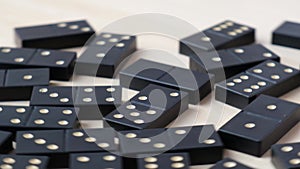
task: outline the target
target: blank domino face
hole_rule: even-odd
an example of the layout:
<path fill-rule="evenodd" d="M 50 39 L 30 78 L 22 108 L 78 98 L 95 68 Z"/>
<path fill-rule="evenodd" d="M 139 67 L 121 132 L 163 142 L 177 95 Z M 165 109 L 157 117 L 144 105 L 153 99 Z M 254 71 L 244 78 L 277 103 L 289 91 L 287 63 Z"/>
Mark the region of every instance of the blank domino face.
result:
<path fill-rule="evenodd" d="M 95 33 L 92 27 L 84 20 L 78 20 L 80 21 L 63 22 L 43 25 L 23 27 L 15 28 L 15 37 L 17 45 L 21 47 L 37 48 L 54 49 L 58 49 L 74 47 L 83 46 L 90 37 Z"/>
<path fill-rule="evenodd" d="M 300 25 L 299 23 L 286 21 L 273 31 L 272 42 L 274 44 L 290 47 L 298 49 L 300 48 L 300 32 L 299 34 Z"/>

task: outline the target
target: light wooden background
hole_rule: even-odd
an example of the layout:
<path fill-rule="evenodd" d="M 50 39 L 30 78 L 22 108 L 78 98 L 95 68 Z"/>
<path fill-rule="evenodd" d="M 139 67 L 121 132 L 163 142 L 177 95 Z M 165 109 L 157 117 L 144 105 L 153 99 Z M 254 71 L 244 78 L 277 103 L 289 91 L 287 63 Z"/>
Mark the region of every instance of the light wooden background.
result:
<path fill-rule="evenodd" d="M 150 1 L 134 0 L 129 1 L 117 0 L 101 1 L 103 0 L 46 0 L 42 1 L 38 0 L 0 0 L 0 46 L 14 46 L 13 33 L 13 28 L 15 27 L 81 19 L 87 19 L 96 30 L 100 30 L 105 26 L 117 20 L 127 16 L 144 13 L 161 13 L 175 16 L 184 20 L 201 30 L 226 19 L 231 19 L 257 28 L 257 42 L 264 44 L 278 54 L 282 59 L 282 63 L 298 68 L 300 63 L 300 50 L 270 45 L 271 33 L 283 20 L 300 21 L 299 0 L 286 0 L 282 1 L 276 0 L 253 0 L 249 1 L 235 0 L 219 1 L 221 0 L 205 0 L 199 1 L 186 0 L 182 1 L 176 0 L 154 0 Z M 214 123 L 218 128 L 235 115 L 239 110 L 215 101 L 210 95 L 199 106 L 190 106 L 190 109 L 174 124 L 180 126 L 184 125 Z M 143 49 L 165 47 L 172 52 L 166 54 L 174 55 L 178 60 L 174 59 L 174 63 L 170 63 L 178 66 L 187 67 L 188 63 L 188 59 L 177 54 L 178 44 L 173 41 L 154 41 L 158 39 L 144 37 L 138 42 Z M 225 156 L 230 157 L 255 168 L 268 169 L 273 169 L 270 159 L 270 152 L 267 152 L 262 158 L 258 158 L 234 151 L 226 150 Z M 284 143 L 300 141 L 300 123 L 295 127 L 282 138 L 278 143 Z M 280 98 L 300 103 L 300 87 L 290 92 Z M 93 85 L 102 85 L 110 83 L 118 84 L 118 80 L 114 80 L 97 78 Z M 161 60 L 161 62 L 166 62 L 162 56 L 158 56 L 153 52 L 147 53 L 141 53 L 153 60 Z M 90 84 L 90 78 L 86 77 L 75 77 L 75 80 L 81 84 Z M 84 122 L 85 126 L 93 127 L 102 126 L 98 121 L 91 123 Z M 10 103 L 4 102 L 0 104 L 27 105 L 29 102 L 16 102 Z M 191 167 L 194 169 L 204 169 L 209 167 L 210 165 Z M 124 91 L 127 98 L 131 96 L 135 93 L 131 91 Z M 53 84 L 64 85 L 70 85 L 71 83 L 52 82 Z M 79 51 L 79 48 L 70 50 Z"/>

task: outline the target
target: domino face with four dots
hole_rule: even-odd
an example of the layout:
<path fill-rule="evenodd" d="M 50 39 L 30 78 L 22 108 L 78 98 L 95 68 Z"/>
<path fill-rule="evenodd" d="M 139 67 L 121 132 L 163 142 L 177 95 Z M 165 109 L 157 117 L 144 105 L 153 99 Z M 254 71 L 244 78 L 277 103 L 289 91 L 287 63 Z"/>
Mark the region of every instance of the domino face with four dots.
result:
<path fill-rule="evenodd" d="M 261 95 L 245 108 L 237 115 L 220 128 L 219 133 L 226 147 L 235 150 L 260 157 L 277 141 L 289 131 L 293 127 L 297 124 L 300 118 L 300 105 L 269 96 L 265 95 Z"/>
<path fill-rule="evenodd" d="M 280 144 L 276 144 L 272 146 L 272 162 L 274 165 L 276 169 L 295 169 L 300 168 L 300 145 L 299 141 L 294 143 Z"/>
<path fill-rule="evenodd" d="M 21 155 L 42 155 L 49 156 L 49 168 L 66 168 L 68 165 L 67 160 L 68 162 L 68 157 L 66 153 L 65 152 L 65 143 L 64 145 L 65 131 L 63 130 L 46 130 L 42 131 L 18 131 L 16 137 L 16 142 L 17 146 L 15 150 L 16 154 Z"/>
<path fill-rule="evenodd" d="M 30 99 L 32 90 L 33 90 L 33 86 L 40 85 L 48 85 L 50 80 L 49 81 L 50 72 L 49 74 L 49 69 L 45 68 L 34 68 L 32 69 L 18 69 L 0 70 L 0 76 L 2 84 L 0 84 L 0 101 L 4 101 L 29 100 Z"/>
<path fill-rule="evenodd" d="M 20 48 L 0 47 L 0 54 L 1 57 L 0 62 L 0 68 L 4 69 L 25 68 L 50 68 L 50 79 L 53 80 L 65 80 L 63 81 L 69 80 L 73 73 L 74 65 L 75 65 L 76 53 L 74 52 L 60 51 L 54 50 L 38 49 Z"/>
<path fill-rule="evenodd" d="M 279 96 L 287 92 L 292 90 L 300 85 L 300 71 L 291 67 L 281 64 L 277 62 L 268 60 L 254 67 L 247 70 L 243 73 L 234 76 L 230 78 L 225 81 L 221 82 L 216 85 L 216 92 L 215 96 L 216 100 L 220 101 L 239 108 L 243 108 L 253 101 L 257 96 L 261 94 L 265 94 L 273 96 Z"/>
<path fill-rule="evenodd" d="M 226 158 L 218 162 L 212 167 L 209 169 L 229 169 L 227 168 L 231 169 L 229 168 L 240 169 L 254 169 L 252 168 L 234 160 L 229 158 Z"/>
<path fill-rule="evenodd" d="M 39 48 L 54 49 L 58 49 L 76 47 L 83 46 L 90 37 L 95 33 L 92 27 L 88 23 L 87 21 L 83 20 L 77 20 L 79 21 L 64 22 L 42 25 L 26 27 L 21 27 L 15 28 L 15 38 L 16 42 L 19 47 Z"/>
<path fill-rule="evenodd" d="M 109 153 L 105 152 L 102 152 L 98 153 L 81 153 L 71 154 L 70 157 L 69 161 L 70 169 L 90 169 L 95 167 L 95 166 L 99 168 L 99 167 L 105 169 L 113 168 L 114 169 L 123 169 L 123 162 L 122 158 L 114 154 Z"/>
<path fill-rule="evenodd" d="M 47 169 L 48 163 L 48 157 L 44 156 L 34 156 L 16 155 L 0 155 L 0 167 L 9 169 L 10 168 L 15 168 L 38 169 Z"/>
<path fill-rule="evenodd" d="M 190 69 L 195 70 L 202 72 L 207 72 L 211 73 L 215 75 L 216 81 L 219 81 L 225 78 L 228 78 L 239 73 L 248 69 L 264 61 L 269 60 L 280 61 L 280 57 L 262 45 L 260 44 L 253 44 L 249 45 L 221 50 L 214 52 L 210 52 L 206 54 L 201 55 L 200 58 L 196 58 L 190 59 Z"/>
<path fill-rule="evenodd" d="M 184 92 L 180 92 L 179 90 L 171 89 L 151 84 L 149 85 L 141 91 L 129 101 L 119 107 L 114 111 L 104 117 L 104 120 L 112 127 L 118 130 L 146 129 L 147 128 L 159 128 L 164 127 L 174 120 L 178 116 L 188 108 L 188 94 Z"/>
<path fill-rule="evenodd" d="M 232 47 L 246 45 L 255 42 L 255 30 L 248 26 L 236 23 L 232 21 L 225 21 L 203 31 L 204 32 L 197 33 L 185 38 L 180 40 L 180 53 L 192 57 L 196 57 L 193 55 L 203 53 L 214 50 L 214 49 L 218 50 Z"/>
<path fill-rule="evenodd" d="M 280 45 L 283 46 L 290 47 L 298 49 L 300 48 L 300 32 L 299 34 L 300 25 L 299 23 L 286 21 L 283 23 L 277 28 L 273 31 L 272 36 L 272 44 Z"/>
<path fill-rule="evenodd" d="M 81 56 L 77 59 L 76 64 L 75 73 L 81 75 L 85 75 L 101 77 L 106 77 L 113 78 L 116 70 L 119 65 L 125 59 L 136 50 L 136 37 L 134 36 L 117 34 L 107 33 L 102 33 L 97 36 L 91 41 L 86 49 Z"/>
<path fill-rule="evenodd" d="M 181 169 L 188 169 L 190 164 L 189 154 L 187 153 L 165 153 L 155 156 L 150 156 L 145 154 L 139 156 L 142 156 L 137 159 L 137 169 L 147 169 L 151 168 L 162 169 L 172 169 L 176 168 Z"/>

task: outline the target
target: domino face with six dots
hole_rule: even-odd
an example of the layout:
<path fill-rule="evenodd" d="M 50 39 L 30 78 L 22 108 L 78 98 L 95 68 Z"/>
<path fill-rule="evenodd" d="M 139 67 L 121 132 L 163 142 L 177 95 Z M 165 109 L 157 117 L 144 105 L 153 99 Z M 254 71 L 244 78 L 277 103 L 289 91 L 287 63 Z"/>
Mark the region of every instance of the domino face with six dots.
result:
<path fill-rule="evenodd" d="M 181 40 L 180 41 L 180 53 L 192 57 L 196 57 L 192 55 L 204 53 L 215 49 L 218 50 L 238 46 L 246 45 L 255 42 L 255 30 L 248 26 L 236 23 L 232 21 L 225 21 L 205 30 L 202 32 L 194 34 Z"/>
<path fill-rule="evenodd" d="M 95 33 L 92 27 L 84 20 L 77 20 L 79 21 L 64 22 L 42 25 L 26 27 L 21 27 L 15 28 L 15 39 L 18 46 L 23 47 L 35 48 L 58 49 L 76 47 L 83 46 L 90 37 Z"/>
<path fill-rule="evenodd" d="M 102 33 L 94 38 L 89 44 L 89 45 L 80 57 L 77 59 L 75 72 L 76 74 L 93 76 L 102 77 L 106 77 L 113 78 L 116 70 L 120 63 L 128 56 L 136 50 L 136 38 L 135 36 L 115 34 L 109 33 Z"/>
<path fill-rule="evenodd" d="M 229 158 L 226 158 L 218 162 L 212 167 L 209 169 L 229 169 L 227 168 L 231 169 L 229 168 L 240 169 L 254 169 L 241 163 Z"/>
<path fill-rule="evenodd" d="M 190 59 L 190 69 L 195 70 L 202 72 L 208 72 L 214 74 L 216 77 L 216 81 L 220 81 L 223 77 L 228 78 L 254 66 L 264 61 L 269 60 L 280 61 L 280 57 L 262 45 L 260 44 L 254 44 L 238 47 L 226 49 L 215 52 L 211 52 L 200 56 L 200 58 L 196 58 Z"/>
<path fill-rule="evenodd" d="M 277 62 L 268 60 L 254 67 L 249 69 L 245 72 L 234 76 L 230 78 L 225 81 L 221 82 L 216 85 L 216 93 L 215 98 L 220 101 L 239 108 L 243 108 L 253 101 L 257 96 L 261 94 L 265 94 L 273 96 L 279 96 L 291 90 L 292 90 L 300 85 L 300 71 L 291 67 L 281 64 Z"/>
<path fill-rule="evenodd" d="M 21 68 L 50 68 L 50 80 L 69 80 L 73 73 L 74 66 L 76 57 L 76 53 L 74 52 L 60 51 L 52 50 L 38 49 L 20 48 L 0 47 L 0 54 L 1 57 L 0 62 L 0 68 L 6 69 Z"/>
<path fill-rule="evenodd" d="M 279 144 L 272 145 L 272 162 L 274 165 L 276 169 L 295 169 L 300 168 L 300 143 L 298 142 L 295 143 Z"/>
<path fill-rule="evenodd" d="M 49 69 L 45 68 L 34 68 L 32 69 L 18 69 L 0 70 L 0 76 L 2 83 L 0 87 L 0 100 L 3 101 L 8 101 L 25 100 L 29 100 L 33 89 L 33 86 L 40 85 L 48 85 L 50 80 L 49 81 L 50 72 L 49 74 Z"/>
<path fill-rule="evenodd" d="M 0 168 L 7 168 L 7 169 L 11 168 L 16 168 L 37 169 L 47 169 L 48 163 L 48 157 L 44 156 L 34 156 L 16 155 L 0 155 Z"/>
<path fill-rule="evenodd" d="M 261 95 L 245 108 L 237 115 L 220 128 L 219 133 L 226 147 L 235 150 L 260 157 L 277 141 L 289 131 L 293 127 L 297 124 L 300 118 L 300 105 L 269 96 Z"/>
<path fill-rule="evenodd" d="M 151 168 L 162 169 L 172 169 L 176 168 L 181 169 L 188 169 L 190 164 L 189 154 L 187 153 L 164 153 L 156 156 L 142 155 L 141 156 L 141 157 L 137 159 L 137 169 L 147 169 Z"/>
<path fill-rule="evenodd" d="M 70 157 L 69 161 L 70 169 L 90 169 L 95 167 L 96 166 L 104 169 L 108 168 L 119 169 L 123 169 L 123 162 L 122 158 L 116 155 L 109 153 L 105 152 L 102 152 L 98 153 L 81 153 L 71 154 Z"/>

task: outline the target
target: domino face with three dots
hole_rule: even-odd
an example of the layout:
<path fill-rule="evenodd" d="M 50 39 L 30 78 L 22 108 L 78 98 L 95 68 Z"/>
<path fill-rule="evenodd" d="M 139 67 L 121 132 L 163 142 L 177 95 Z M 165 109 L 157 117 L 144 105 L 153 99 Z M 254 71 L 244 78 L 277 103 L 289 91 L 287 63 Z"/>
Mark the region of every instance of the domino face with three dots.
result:
<path fill-rule="evenodd" d="M 19 47 L 39 48 L 52 49 L 58 49 L 76 47 L 83 46 L 90 37 L 95 33 L 92 27 L 88 23 L 87 21 L 83 20 L 77 20 L 79 21 L 64 22 L 42 25 L 26 27 L 21 27 L 15 28 L 15 38 L 16 42 Z"/>
<path fill-rule="evenodd" d="M 294 143 L 280 144 L 276 144 L 272 146 L 272 162 L 274 165 L 276 169 L 295 169 L 300 168 L 300 145 L 299 141 Z"/>
<path fill-rule="evenodd" d="M 101 77 L 105 77 L 112 78 L 116 76 L 115 73 L 118 67 L 122 62 L 124 60 L 131 54 L 136 50 L 136 37 L 134 36 L 117 34 L 109 33 L 102 33 L 97 36 L 90 42 L 89 42 L 88 46 L 81 56 L 77 59 L 76 64 L 75 73 L 81 75 L 85 75 Z"/>

